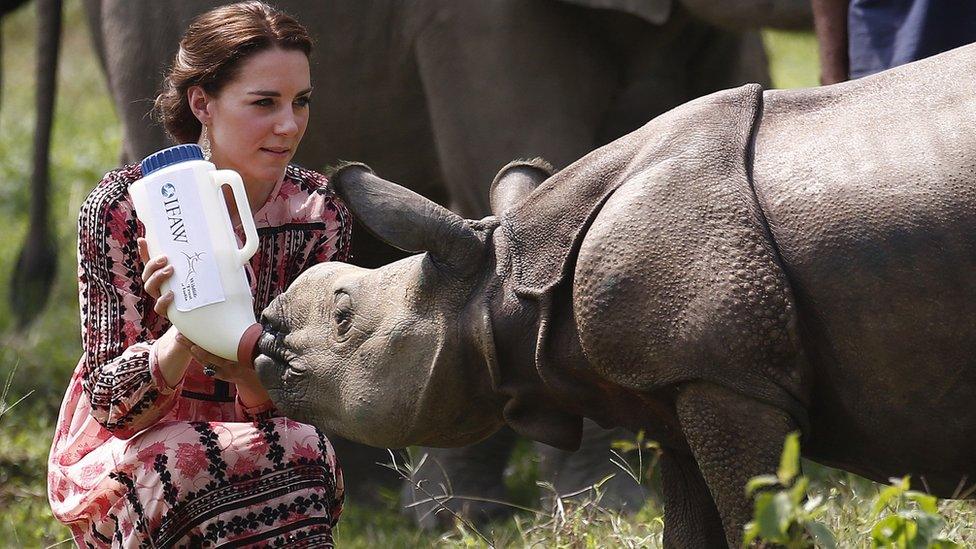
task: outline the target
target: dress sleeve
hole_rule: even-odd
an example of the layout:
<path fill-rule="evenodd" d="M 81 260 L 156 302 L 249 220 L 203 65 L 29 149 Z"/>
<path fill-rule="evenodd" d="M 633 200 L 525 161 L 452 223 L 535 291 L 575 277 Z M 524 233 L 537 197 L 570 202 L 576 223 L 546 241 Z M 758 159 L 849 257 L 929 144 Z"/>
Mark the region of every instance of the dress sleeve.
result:
<path fill-rule="evenodd" d="M 332 509 L 330 511 L 331 527 L 335 529 L 343 509 L 345 492 L 344 487 L 344 478 L 340 464 L 336 461 L 333 470 L 336 492 Z"/>
<path fill-rule="evenodd" d="M 248 421 L 261 421 L 281 416 L 276 407 L 270 399 L 263 403 L 252 407 L 245 406 L 239 395 L 235 397 L 235 405 L 239 417 L 243 417 Z"/>
<path fill-rule="evenodd" d="M 178 396 L 182 380 L 174 387 L 168 386 L 156 367 L 154 342 L 165 326 L 153 310 L 154 300 L 143 290 L 141 275 L 143 267 L 136 242 L 140 229 L 123 183 L 102 181 L 83 203 L 79 216 L 78 271 L 83 353 L 82 382 L 94 418 L 117 437 L 128 438 L 158 421 L 171 410 Z M 150 330 L 149 324 L 156 324 L 156 331 Z"/>

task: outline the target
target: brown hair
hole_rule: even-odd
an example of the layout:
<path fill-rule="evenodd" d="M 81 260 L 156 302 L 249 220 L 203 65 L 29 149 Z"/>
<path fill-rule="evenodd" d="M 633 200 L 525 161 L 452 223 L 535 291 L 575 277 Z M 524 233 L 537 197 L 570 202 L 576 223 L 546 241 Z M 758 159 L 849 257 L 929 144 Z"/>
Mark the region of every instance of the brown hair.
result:
<path fill-rule="evenodd" d="M 216 96 L 226 84 L 235 78 L 242 62 L 254 54 L 274 47 L 305 52 L 306 57 L 311 54 L 312 41 L 306 29 L 291 16 L 260 1 L 247 1 L 219 7 L 198 16 L 190 24 L 181 40 L 179 50 L 163 81 L 161 90 L 154 103 L 154 114 L 157 121 L 161 122 L 169 135 L 178 143 L 196 142 L 200 137 L 201 124 L 191 111 L 187 96 L 187 89 L 199 85 L 210 95 Z"/>

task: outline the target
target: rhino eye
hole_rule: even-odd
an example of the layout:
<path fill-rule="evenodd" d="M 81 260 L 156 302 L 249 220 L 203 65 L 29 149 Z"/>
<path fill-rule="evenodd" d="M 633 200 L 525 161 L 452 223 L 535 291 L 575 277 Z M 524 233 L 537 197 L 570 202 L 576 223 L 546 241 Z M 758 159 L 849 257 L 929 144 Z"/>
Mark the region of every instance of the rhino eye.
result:
<path fill-rule="evenodd" d="M 343 336 L 348 332 L 352 325 L 352 301 L 348 294 L 342 293 L 337 293 L 334 299 L 333 318 L 336 328 L 336 332 L 339 337 Z"/>

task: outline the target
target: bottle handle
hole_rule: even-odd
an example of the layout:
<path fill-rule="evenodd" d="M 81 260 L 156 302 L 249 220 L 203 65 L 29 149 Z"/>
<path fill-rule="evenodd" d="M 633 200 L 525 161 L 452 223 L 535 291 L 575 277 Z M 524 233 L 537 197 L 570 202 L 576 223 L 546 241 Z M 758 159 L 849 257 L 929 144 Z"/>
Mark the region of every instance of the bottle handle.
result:
<path fill-rule="evenodd" d="M 258 236 L 244 187 L 243 180 L 235 170 L 214 170 L 212 174 L 212 180 L 219 190 L 224 184 L 229 185 L 232 189 L 238 211 L 245 233 L 245 240 L 242 248 L 237 250 L 239 264 L 243 266 L 247 263 L 257 250 L 258 244 Z"/>

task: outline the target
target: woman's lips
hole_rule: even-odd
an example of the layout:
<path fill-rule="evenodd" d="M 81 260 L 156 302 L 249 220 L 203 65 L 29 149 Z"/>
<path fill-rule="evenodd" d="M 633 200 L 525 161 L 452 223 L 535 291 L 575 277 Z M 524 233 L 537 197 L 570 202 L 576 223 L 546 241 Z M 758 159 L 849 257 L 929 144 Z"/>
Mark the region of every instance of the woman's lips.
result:
<path fill-rule="evenodd" d="M 284 158 L 288 156 L 290 152 L 290 149 L 277 149 L 261 148 L 260 150 L 277 158 Z"/>

